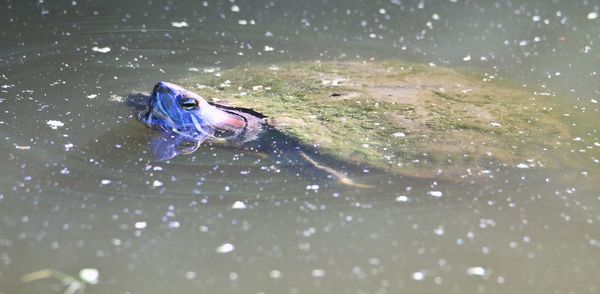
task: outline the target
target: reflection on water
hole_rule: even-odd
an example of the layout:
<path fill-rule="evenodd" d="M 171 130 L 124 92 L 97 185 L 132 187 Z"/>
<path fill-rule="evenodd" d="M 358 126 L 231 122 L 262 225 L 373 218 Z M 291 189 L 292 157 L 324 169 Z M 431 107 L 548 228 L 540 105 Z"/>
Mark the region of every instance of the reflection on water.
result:
<path fill-rule="evenodd" d="M 0 6 L 0 142 L 3 155 L 0 166 L 0 293 L 61 293 L 64 289 L 56 279 L 22 283 L 20 276 L 48 267 L 75 276 L 85 267 L 99 270 L 99 283 L 85 289 L 89 293 L 238 292 L 242 293 L 435 292 L 594 293 L 600 291 L 597 281 L 600 257 L 598 164 L 600 159 L 599 110 L 599 6 L 594 2 L 511 1 L 482 3 L 470 1 L 189 1 L 172 3 L 108 1 L 98 2 L 4 1 Z M 153 133 L 134 119 L 125 103 L 128 93 L 150 89 L 156 81 L 185 79 L 193 72 L 244 64 L 337 59 L 364 60 L 397 58 L 484 73 L 488 78 L 518 81 L 536 89 L 537 95 L 556 95 L 573 130 L 572 138 L 548 138 L 554 145 L 569 146 L 570 156 L 588 164 L 554 169 L 496 166 L 481 178 L 468 175 L 457 181 L 392 175 L 362 167 L 349 171 L 356 180 L 375 186 L 369 190 L 351 187 L 323 177 L 303 175 L 295 163 L 210 144 L 165 162 L 153 159 L 149 146 Z"/>

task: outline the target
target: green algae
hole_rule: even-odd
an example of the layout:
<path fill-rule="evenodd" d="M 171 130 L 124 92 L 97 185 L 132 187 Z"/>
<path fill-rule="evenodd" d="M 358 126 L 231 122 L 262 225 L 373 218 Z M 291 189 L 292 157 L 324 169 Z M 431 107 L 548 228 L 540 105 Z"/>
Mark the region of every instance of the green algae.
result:
<path fill-rule="evenodd" d="M 540 156 L 541 152 L 555 147 L 549 138 L 568 137 L 570 131 L 557 112 L 530 102 L 536 97 L 529 91 L 516 86 L 491 80 L 484 76 L 456 71 L 451 69 L 391 61 L 379 62 L 310 62 L 281 64 L 274 66 L 255 65 L 224 70 L 217 74 L 211 73 L 197 74 L 180 83 L 186 87 L 215 102 L 233 106 L 251 108 L 266 115 L 270 124 L 307 144 L 317 146 L 325 152 L 342 160 L 365 164 L 391 172 L 428 176 L 435 171 L 430 166 L 444 167 L 447 173 L 457 174 L 481 162 L 509 165 L 525 162 L 534 162 L 540 165 L 557 165 L 555 158 Z"/>

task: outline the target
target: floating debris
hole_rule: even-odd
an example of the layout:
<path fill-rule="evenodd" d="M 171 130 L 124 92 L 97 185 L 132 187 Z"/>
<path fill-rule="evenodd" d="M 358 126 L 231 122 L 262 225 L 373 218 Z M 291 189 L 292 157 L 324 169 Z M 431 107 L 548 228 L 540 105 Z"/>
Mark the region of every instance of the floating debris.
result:
<path fill-rule="evenodd" d="M 397 197 L 396 196 L 396 201 L 399 202 L 406 202 L 410 201 L 409 197 L 405 196 L 406 195 L 402 195 Z"/>
<path fill-rule="evenodd" d="M 53 129 L 57 129 L 64 126 L 64 123 L 60 121 L 56 120 L 48 120 L 46 123 L 49 127 Z"/>
<path fill-rule="evenodd" d="M 216 248 L 216 252 L 219 253 L 227 253 L 232 252 L 235 248 L 236 247 L 232 244 L 228 243 L 224 243 Z"/>
<path fill-rule="evenodd" d="M 188 27 L 188 23 L 186 21 L 183 21 L 179 22 L 172 22 L 171 24 L 172 26 L 177 28 Z"/>
<path fill-rule="evenodd" d="M 412 274 L 412 278 L 416 281 L 420 281 L 424 280 L 425 276 L 426 276 L 425 272 L 421 271 L 417 271 Z"/>
<path fill-rule="evenodd" d="M 428 191 L 427 193 L 429 196 L 438 197 L 438 198 L 443 196 L 443 193 L 440 191 Z"/>
<path fill-rule="evenodd" d="M 591 13 L 588 13 L 587 17 L 590 21 L 591 20 L 597 19 L 599 14 L 597 13 L 599 12 L 590 12 Z"/>
<path fill-rule="evenodd" d="M 143 229 L 147 227 L 147 223 L 144 221 L 139 221 L 134 224 L 134 227 L 137 229 Z"/>
<path fill-rule="evenodd" d="M 315 269 L 311 271 L 311 275 L 316 278 L 320 278 L 325 276 L 326 274 L 325 270 L 321 269 Z"/>
<path fill-rule="evenodd" d="M 466 272 L 467 272 L 467 275 L 472 276 L 484 276 L 488 273 L 487 272 L 483 267 L 469 267 Z"/>
<path fill-rule="evenodd" d="M 232 209 L 243 209 L 247 208 L 246 204 L 244 202 L 240 201 L 235 201 L 233 205 L 232 204 Z"/>
<path fill-rule="evenodd" d="M 92 51 L 93 51 L 101 53 L 107 53 L 111 51 L 111 48 L 109 47 L 100 47 L 94 46 L 93 48 L 92 46 Z"/>

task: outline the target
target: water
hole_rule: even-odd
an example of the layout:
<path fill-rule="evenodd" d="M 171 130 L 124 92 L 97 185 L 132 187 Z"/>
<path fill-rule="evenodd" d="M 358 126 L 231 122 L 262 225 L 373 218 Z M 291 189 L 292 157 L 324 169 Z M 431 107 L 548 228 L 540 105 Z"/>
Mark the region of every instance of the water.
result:
<path fill-rule="evenodd" d="M 600 187 L 597 180 L 600 155 L 599 113 L 600 23 L 598 3 L 591 1 L 412 1 L 188 1 L 184 2 L 109 1 L 93 3 L 89 1 L 55 2 L 2 1 L 0 5 L 0 131 L 2 154 L 0 168 L 0 293 L 62 293 L 59 281 L 51 279 L 22 283 L 21 275 L 48 268 L 76 276 L 83 267 L 99 270 L 100 283 L 86 287 L 88 293 L 236 292 L 241 293 L 366 293 L 428 292 L 485 293 L 600 293 L 597 275 L 600 268 Z M 361 180 L 378 185 L 373 190 L 355 189 L 330 180 L 301 177 L 272 158 L 259 161 L 234 149 L 209 147 L 167 163 L 154 161 L 148 150 L 149 134 L 120 99 L 132 92 L 151 89 L 155 81 L 184 79 L 193 73 L 187 69 L 310 60 L 379 60 L 392 58 L 451 67 L 487 74 L 557 94 L 575 136 L 559 140 L 581 164 L 557 169 L 516 169 L 499 166 L 486 181 L 447 182 L 433 178 L 420 180 L 374 172 L 359 176 Z"/>

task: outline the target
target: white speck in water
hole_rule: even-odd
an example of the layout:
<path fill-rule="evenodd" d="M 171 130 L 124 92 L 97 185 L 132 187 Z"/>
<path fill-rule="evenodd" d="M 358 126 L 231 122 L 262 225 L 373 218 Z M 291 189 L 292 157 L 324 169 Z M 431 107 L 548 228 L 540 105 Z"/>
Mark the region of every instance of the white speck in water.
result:
<path fill-rule="evenodd" d="M 176 221 L 171 221 L 168 223 L 168 227 L 171 229 L 175 229 L 180 227 L 180 222 Z"/>
<path fill-rule="evenodd" d="M 248 21 L 246 20 L 240 19 L 242 20 L 238 20 L 238 24 L 241 25 L 247 25 L 248 23 Z"/>
<path fill-rule="evenodd" d="M 577 137 L 572 140 L 574 141 L 582 141 L 582 138 L 581 137 Z"/>
<path fill-rule="evenodd" d="M 587 18 L 591 20 L 593 20 L 599 17 L 597 16 L 599 15 L 598 12 L 590 12 L 589 14 L 588 12 Z"/>
<path fill-rule="evenodd" d="M 56 120 L 48 120 L 46 123 L 49 127 L 53 129 L 57 129 L 59 127 L 63 127 L 64 125 L 64 123 L 60 121 Z"/>
<path fill-rule="evenodd" d="M 274 279 L 278 279 L 281 278 L 282 275 L 280 271 L 276 270 L 272 270 L 270 273 L 270 277 Z"/>
<path fill-rule="evenodd" d="M 195 279 L 197 275 L 196 272 L 192 271 L 187 271 L 185 275 L 186 279 L 191 280 Z"/>
<path fill-rule="evenodd" d="M 516 167 L 521 169 L 525 169 L 529 168 L 529 165 L 528 165 L 524 163 L 520 163 L 516 165 Z"/>
<path fill-rule="evenodd" d="M 27 145 L 19 146 L 21 145 L 16 145 L 15 148 L 19 150 L 30 150 L 31 148 L 32 147 Z"/>
<path fill-rule="evenodd" d="M 501 124 L 496 122 L 492 122 L 491 124 L 490 122 L 490 126 L 496 128 L 501 127 Z"/>
<path fill-rule="evenodd" d="M 171 24 L 172 26 L 177 28 L 188 27 L 188 23 L 186 21 L 183 21 L 179 22 L 172 22 Z"/>
<path fill-rule="evenodd" d="M 122 96 L 118 95 L 112 94 L 109 99 L 110 101 L 117 102 L 122 102 L 124 101 Z"/>
<path fill-rule="evenodd" d="M 599 102 L 595 99 L 590 99 L 590 102 L 596 104 Z"/>
<path fill-rule="evenodd" d="M 444 228 L 442 227 L 444 226 L 441 226 L 437 227 L 434 231 L 435 234 L 439 236 L 443 235 L 445 232 Z"/>
<path fill-rule="evenodd" d="M 93 51 L 101 53 L 107 53 L 111 51 L 111 48 L 109 47 L 99 47 L 95 46 L 91 48 L 92 50 Z"/>
<path fill-rule="evenodd" d="M 139 221 L 141 222 L 136 222 L 134 225 L 135 228 L 138 229 L 143 229 L 147 227 L 147 223 L 144 221 Z"/>
<path fill-rule="evenodd" d="M 393 137 L 398 138 L 402 138 L 406 137 L 406 134 L 402 132 L 396 132 L 392 134 Z"/>
<path fill-rule="evenodd" d="M 541 20 L 541 17 L 538 15 L 534 15 L 532 18 L 533 21 L 536 22 L 537 22 Z"/>
<path fill-rule="evenodd" d="M 440 191 L 428 191 L 427 194 L 434 197 L 442 197 L 443 193 Z"/>
<path fill-rule="evenodd" d="M 97 269 L 91 268 L 85 268 L 81 270 L 80 269 L 79 276 L 80 278 L 83 282 L 94 285 L 98 284 L 99 280 L 99 273 Z"/>
<path fill-rule="evenodd" d="M 91 94 L 86 96 L 88 97 L 86 98 L 93 99 L 95 98 L 99 95 L 97 94 Z"/>
<path fill-rule="evenodd" d="M 65 152 L 66 151 L 67 151 L 71 150 L 74 146 L 74 144 L 70 143 L 68 143 L 64 145 Z"/>
<path fill-rule="evenodd" d="M 437 20 L 441 19 L 440 18 L 440 16 L 436 13 L 435 12 L 432 16 L 432 19 Z"/>
<path fill-rule="evenodd" d="M 152 186 L 155 187 L 159 187 L 163 185 L 164 184 L 160 181 L 156 180 L 154 180 Z"/>
<path fill-rule="evenodd" d="M 383 8 L 380 8 L 379 11 L 380 14 L 385 14 L 386 12 L 387 11 Z"/>
<path fill-rule="evenodd" d="M 244 202 L 240 201 L 235 201 L 233 205 L 231 206 L 233 210 L 234 209 L 243 209 L 247 208 L 246 204 Z"/>
<path fill-rule="evenodd" d="M 103 185 L 107 185 L 111 183 L 112 183 L 112 181 L 107 179 L 103 179 L 102 181 L 101 179 L 101 184 Z"/>
<path fill-rule="evenodd" d="M 188 71 L 198 72 L 201 70 L 195 67 L 191 67 L 187 69 L 189 70 Z"/>
<path fill-rule="evenodd" d="M 232 252 L 235 248 L 236 247 L 232 244 L 228 243 L 224 243 L 216 248 L 216 252 L 219 253 L 227 253 Z"/>
<path fill-rule="evenodd" d="M 412 274 L 412 278 L 417 281 L 421 281 L 424 280 L 424 279 L 426 275 L 423 271 L 417 271 Z"/>
<path fill-rule="evenodd" d="M 406 195 L 402 195 L 397 197 L 396 196 L 396 201 L 399 202 L 406 202 L 410 201 L 409 197 L 405 196 Z"/>
<path fill-rule="evenodd" d="M 308 190 L 315 190 L 315 191 L 319 189 L 320 187 L 320 186 L 315 184 L 313 185 L 307 185 L 306 188 Z"/>
<path fill-rule="evenodd" d="M 471 60 L 471 56 L 469 55 L 465 55 L 467 56 L 463 57 L 463 61 L 470 61 Z"/>
<path fill-rule="evenodd" d="M 269 52 L 274 50 L 274 48 L 267 45 L 264 46 L 264 51 Z"/>
<path fill-rule="evenodd" d="M 240 10 L 239 6 L 235 5 L 231 6 L 231 11 L 234 12 L 239 12 Z"/>
<path fill-rule="evenodd" d="M 483 276 L 487 274 L 487 270 L 482 267 L 469 267 L 466 272 L 467 272 L 467 275 L 472 276 Z"/>
<path fill-rule="evenodd" d="M 595 141 L 594 146 L 599 147 L 600 147 L 600 142 L 596 142 Z"/>
<path fill-rule="evenodd" d="M 316 278 L 324 277 L 326 273 L 325 270 L 321 269 L 315 269 L 311 271 L 311 275 Z"/>

